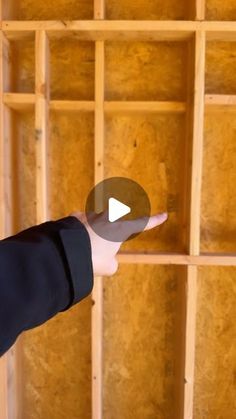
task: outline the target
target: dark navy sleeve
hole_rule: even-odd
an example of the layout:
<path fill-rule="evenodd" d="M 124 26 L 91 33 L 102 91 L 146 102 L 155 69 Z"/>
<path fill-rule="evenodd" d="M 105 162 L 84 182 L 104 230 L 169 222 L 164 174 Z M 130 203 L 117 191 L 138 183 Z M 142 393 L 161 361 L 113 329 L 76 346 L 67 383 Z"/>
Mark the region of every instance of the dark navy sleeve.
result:
<path fill-rule="evenodd" d="M 74 216 L 70 216 L 54 221 L 49 221 L 29 228 L 15 235 L 0 241 L 0 357 L 13 345 L 20 333 L 26 330 L 39 326 L 58 313 L 67 310 L 90 294 L 93 287 L 93 276 L 92 257 L 90 239 L 85 226 Z"/>

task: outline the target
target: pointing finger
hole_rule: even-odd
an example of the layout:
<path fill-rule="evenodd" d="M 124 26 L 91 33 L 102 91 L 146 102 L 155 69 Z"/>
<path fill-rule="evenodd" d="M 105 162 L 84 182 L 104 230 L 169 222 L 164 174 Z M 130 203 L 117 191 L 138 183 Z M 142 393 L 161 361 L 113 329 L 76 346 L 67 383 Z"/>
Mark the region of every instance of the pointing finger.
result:
<path fill-rule="evenodd" d="M 166 221 L 168 217 L 167 213 L 160 213 L 162 214 L 157 214 L 150 217 L 144 217 L 138 218 L 134 220 L 129 221 L 125 221 L 122 223 L 125 230 L 127 234 L 126 233 L 127 238 L 131 236 L 132 234 L 136 234 L 140 232 L 149 230 L 154 228 L 159 225 L 160 225 Z M 145 229 L 144 227 L 145 224 Z"/>
<path fill-rule="evenodd" d="M 160 225 L 166 221 L 168 217 L 168 214 L 166 213 L 160 213 L 162 214 L 157 214 L 150 217 L 148 222 L 145 228 L 144 227 L 144 231 L 152 229 L 159 225 Z"/>

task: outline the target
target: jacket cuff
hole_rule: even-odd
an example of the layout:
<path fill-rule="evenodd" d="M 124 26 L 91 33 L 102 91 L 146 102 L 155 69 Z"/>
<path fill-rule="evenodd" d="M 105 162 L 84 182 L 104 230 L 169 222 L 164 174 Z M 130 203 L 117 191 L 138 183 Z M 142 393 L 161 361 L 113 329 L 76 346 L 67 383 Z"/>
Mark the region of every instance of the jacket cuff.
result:
<path fill-rule="evenodd" d="M 62 219 L 58 220 L 59 224 L 61 220 L 62 228 L 58 231 L 63 245 L 69 268 L 72 292 L 72 296 L 69 305 L 60 311 L 65 311 L 83 299 L 91 293 L 93 286 L 93 277 L 92 254 L 90 238 L 86 228 L 75 216 L 69 216 Z"/>

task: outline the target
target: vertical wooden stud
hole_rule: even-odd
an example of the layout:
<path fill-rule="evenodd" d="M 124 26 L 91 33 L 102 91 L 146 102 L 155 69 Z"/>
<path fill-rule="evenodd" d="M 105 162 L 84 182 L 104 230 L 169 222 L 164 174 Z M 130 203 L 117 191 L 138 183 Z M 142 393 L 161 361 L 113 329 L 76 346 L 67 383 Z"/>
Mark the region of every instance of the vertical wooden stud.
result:
<path fill-rule="evenodd" d="M 3 419 L 7 419 L 8 417 L 7 395 L 7 354 L 6 354 L 0 358 L 0 417 Z"/>
<path fill-rule="evenodd" d="M 7 378 L 8 382 L 7 383 L 8 387 L 7 396 L 8 414 L 7 419 L 23 419 L 23 413 L 21 409 L 21 401 L 22 381 L 21 383 L 22 373 L 21 356 L 22 350 L 21 348 L 22 344 L 22 340 L 21 336 L 19 336 L 16 343 L 9 350 L 7 354 L 8 358 Z"/>
<path fill-rule="evenodd" d="M 3 89 L 4 91 L 3 84 L 3 73 L 4 51 L 3 38 L 4 36 L 2 30 L 0 32 L 0 160 L 0 215 L 0 238 L 4 238 L 5 229 L 4 226 L 5 211 L 4 198 L 4 153 L 3 122 Z M 2 4 L 0 1 L 0 18 L 2 18 Z"/>
<path fill-rule="evenodd" d="M 190 244 L 189 249 L 191 255 L 198 255 L 200 250 L 200 219 L 201 197 L 201 193 L 203 149 L 204 123 L 204 107 L 205 75 L 205 49 L 206 37 L 204 31 L 196 31 L 195 63 L 194 100 L 193 129 L 193 138 L 192 161 L 191 191 L 190 210 Z"/>
<path fill-rule="evenodd" d="M 186 317 L 186 297 L 185 290 L 187 274 L 187 270 L 185 266 L 181 267 L 176 267 L 177 272 L 178 284 L 178 295 L 176 312 L 175 323 L 175 345 L 176 349 L 175 356 L 175 383 L 175 394 L 174 405 L 175 419 L 183 419 L 184 405 L 184 385 L 185 363 L 185 339 Z"/>
<path fill-rule="evenodd" d="M 11 75 L 11 69 L 9 65 L 10 59 L 10 47 L 9 42 L 2 31 L 1 34 L 1 49 L 0 53 L 1 67 L 0 71 L 1 83 L 0 91 L 1 99 L 1 123 L 0 127 L 1 131 L 1 157 L 2 161 L 1 168 L 1 184 L 0 188 L 1 198 L 0 206 L 1 216 L 0 226 L 1 230 L 1 236 L 4 237 L 12 233 L 12 199 L 11 176 L 11 129 L 12 125 L 11 120 L 11 111 L 3 102 L 3 92 L 10 89 Z"/>
<path fill-rule="evenodd" d="M 100 20 L 104 19 L 105 13 L 105 3 L 104 5 L 105 0 L 94 0 L 94 19 L 96 20 Z"/>
<path fill-rule="evenodd" d="M 11 70 L 9 65 L 10 59 L 10 45 L 3 32 L 1 32 L 0 61 L 0 133 L 0 156 L 1 160 L 0 179 L 0 211 L 1 215 L 0 226 L 1 239 L 14 234 L 13 221 L 13 199 L 12 180 L 13 176 L 12 155 L 13 140 L 12 135 L 12 112 L 8 107 L 3 104 L 3 92 L 10 89 L 11 75 Z M 1 394 L 0 413 L 0 417 L 6 419 L 19 419 L 20 385 L 20 343 L 18 338 L 17 343 L 11 347 L 7 353 L 1 358 L 0 375 L 0 390 Z"/>
<path fill-rule="evenodd" d="M 48 107 L 49 99 L 49 74 L 48 69 L 49 65 L 49 61 L 48 57 L 49 53 L 48 39 L 45 31 L 36 31 L 35 48 L 36 57 L 35 94 L 35 129 L 36 151 L 36 200 L 37 204 L 36 208 L 37 214 L 36 218 L 37 224 L 44 222 L 48 220 L 48 161 L 47 157 L 48 139 L 48 113 L 49 105 Z"/>
<path fill-rule="evenodd" d="M 195 336 L 196 324 L 197 280 L 197 266 L 187 265 L 180 268 L 178 275 L 178 310 L 176 318 L 176 364 L 175 373 L 176 377 L 175 384 L 175 419 L 193 419 L 193 399 L 194 377 L 195 355 Z"/>
<path fill-rule="evenodd" d="M 184 419 L 193 419 L 193 402 L 194 380 L 195 354 L 195 341 L 196 319 L 197 290 L 197 266 L 189 265 L 185 268 L 187 268 L 187 276 L 185 286 L 186 311 L 185 314 L 185 345 L 184 349 L 185 359 L 184 384 Z"/>
<path fill-rule="evenodd" d="M 15 11 L 16 5 L 14 1 L 15 0 L 9 0 L 7 1 L 1 0 L 0 5 L 0 15 L 2 20 L 10 20 L 14 15 L 15 17 Z"/>
<path fill-rule="evenodd" d="M 9 61 L 10 61 L 10 48 L 9 43 L 2 31 L 1 33 L 0 60 L 0 150 L 0 211 L 1 215 L 0 226 L 0 230 L 1 238 L 9 236 L 13 234 L 13 214 L 12 179 L 12 129 L 11 110 L 3 104 L 3 91 L 9 90 L 11 81 Z M 19 403 L 19 346 L 18 343 L 11 347 L 9 351 L 2 357 L 0 369 L 0 390 L 1 392 L 0 417 L 5 419 L 19 419 L 17 414 Z"/>
<path fill-rule="evenodd" d="M 4 181 L 5 177 L 4 162 L 4 139 L 3 122 L 4 118 L 3 113 L 4 113 L 3 96 L 3 63 L 4 59 L 3 54 L 3 34 L 1 30 L 0 35 L 0 237 L 2 240 L 5 236 L 5 205 L 4 201 L 5 189 Z M 7 354 L 6 354 L 0 358 L 0 417 L 3 419 L 7 419 L 8 412 L 7 411 Z"/>
<path fill-rule="evenodd" d="M 180 237 L 180 247 L 183 247 L 184 252 L 188 252 L 189 244 L 189 236 L 190 214 L 190 191 L 191 187 L 190 183 L 191 173 L 192 148 L 193 128 L 193 112 L 194 90 L 194 40 L 193 38 L 188 41 L 187 48 L 187 75 L 186 79 L 187 91 L 186 97 L 185 130 L 186 132 L 185 137 L 185 141 L 183 155 L 183 162 L 181 176 L 182 191 L 182 195 L 180 201 L 180 206 L 179 210 L 181 215 L 181 225 L 182 237 Z"/>
<path fill-rule="evenodd" d="M 201 31 L 197 31 L 195 35 L 195 71 L 193 107 L 193 133 L 192 156 L 192 161 L 190 211 L 190 222 L 189 253 L 192 255 L 200 255 L 200 220 L 201 198 L 202 165 L 203 153 L 204 117 L 204 95 L 205 73 L 205 43 L 206 41 L 205 32 Z M 183 384 L 184 388 L 183 395 L 183 419 L 193 419 L 193 402 L 194 380 L 195 352 L 196 307 L 197 303 L 197 266 L 188 265 L 184 291 L 185 299 L 185 313 L 184 320 L 185 324 L 184 349 L 184 369 Z"/>
<path fill-rule="evenodd" d="M 195 0 L 196 2 L 196 8 L 195 6 L 196 10 L 195 15 L 196 20 L 202 21 L 205 20 L 205 14 L 206 0 Z"/>
<path fill-rule="evenodd" d="M 102 419 L 102 340 L 103 296 L 103 279 L 100 277 L 95 279 L 92 297 L 93 301 L 92 318 L 92 396 L 92 409 L 93 419 Z M 96 79 L 95 110 L 95 184 L 101 181 L 104 176 L 103 154 L 104 144 L 104 114 L 103 107 L 104 97 L 103 99 L 104 91 L 104 42 L 98 41 L 96 44 L 96 57 L 95 74 Z"/>
<path fill-rule="evenodd" d="M 191 184 L 190 180 L 191 176 L 192 147 L 193 133 L 194 96 L 195 54 L 194 55 L 195 46 L 195 36 L 188 41 L 187 50 L 187 78 L 186 83 L 187 87 L 185 120 L 186 128 L 186 134 L 183 158 L 183 166 L 181 176 L 181 183 L 183 186 L 183 193 L 180 202 L 181 226 L 182 235 L 181 242 L 184 246 L 184 251 L 188 253 L 189 245 L 190 223 L 190 206 Z M 185 418 L 184 414 L 185 404 L 185 387 L 186 383 L 185 379 L 186 369 L 186 347 L 188 332 L 188 325 L 190 312 L 189 305 L 189 274 L 188 265 L 179 271 L 178 278 L 178 292 L 179 300 L 176 327 L 176 333 L 177 337 L 176 344 L 177 350 L 176 355 L 178 362 L 176 362 L 175 402 L 176 419 L 181 419 Z"/>
<path fill-rule="evenodd" d="M 102 378 L 103 364 L 102 353 L 103 329 L 102 325 L 103 321 L 103 279 L 100 277 L 96 277 L 92 295 L 93 304 L 92 311 L 92 419 L 102 419 Z M 104 93 L 104 41 L 96 41 L 95 48 L 95 184 L 103 180 L 104 176 Z M 104 19 L 104 0 L 95 0 L 94 5 L 94 19 Z"/>

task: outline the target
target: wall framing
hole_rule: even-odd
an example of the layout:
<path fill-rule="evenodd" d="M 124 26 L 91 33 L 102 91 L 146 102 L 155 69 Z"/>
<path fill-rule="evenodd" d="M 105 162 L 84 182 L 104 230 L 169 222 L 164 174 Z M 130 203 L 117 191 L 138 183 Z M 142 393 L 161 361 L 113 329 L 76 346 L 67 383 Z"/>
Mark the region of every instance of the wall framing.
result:
<path fill-rule="evenodd" d="M 188 159 L 184 171 L 190 174 L 190 181 L 185 178 L 182 226 L 186 229 L 184 238 L 185 252 L 170 252 L 126 251 L 119 254 L 119 262 L 123 264 L 182 265 L 185 269 L 185 276 L 181 279 L 183 312 L 181 316 L 182 328 L 182 337 L 180 343 L 182 363 L 179 373 L 178 407 L 176 419 L 193 419 L 196 322 L 197 308 L 198 266 L 236 266 L 236 253 L 201 252 L 201 198 L 204 143 L 204 117 L 206 113 L 236 112 L 236 96 L 214 92 L 205 94 L 206 49 L 209 42 L 214 41 L 236 42 L 236 28 L 235 21 L 205 21 L 206 0 L 195 0 L 190 11 L 189 20 L 177 21 L 152 20 L 148 21 L 130 20 L 106 20 L 105 5 L 103 0 L 94 0 L 94 20 L 39 21 L 10 20 L 12 1 L 7 8 L 2 0 L 2 11 L 0 41 L 0 228 L 0 237 L 5 237 L 13 232 L 12 221 L 14 217 L 14 209 L 11 204 L 12 200 L 11 168 L 11 110 L 22 112 L 28 110 L 35 112 L 36 192 L 36 222 L 40 223 L 50 219 L 48 204 L 48 162 L 47 153 L 49 130 L 48 124 L 50 111 L 59 112 L 94 112 L 94 183 L 101 181 L 104 176 L 105 120 L 107 115 L 125 114 L 132 115 L 147 112 L 151 114 L 179 114 L 187 116 L 188 122 L 186 129 Z M 169 42 L 187 42 L 194 46 L 194 52 L 190 58 L 189 69 L 193 68 L 188 84 L 187 100 L 165 101 L 110 101 L 105 98 L 105 48 L 108 41 L 124 41 Z M 95 41 L 95 91 L 94 100 L 50 100 L 49 62 L 50 58 L 49 44 L 51 39 L 74 37 L 78 40 Z M 92 419 L 102 419 L 103 415 L 102 393 L 103 379 L 103 279 L 97 277 L 92 296 Z M 22 419 L 19 382 L 21 378 L 20 360 L 21 340 L 0 360 L 0 419 Z M 11 92 L 9 56 L 10 43 L 15 40 L 25 40 L 35 38 L 35 92 Z"/>

